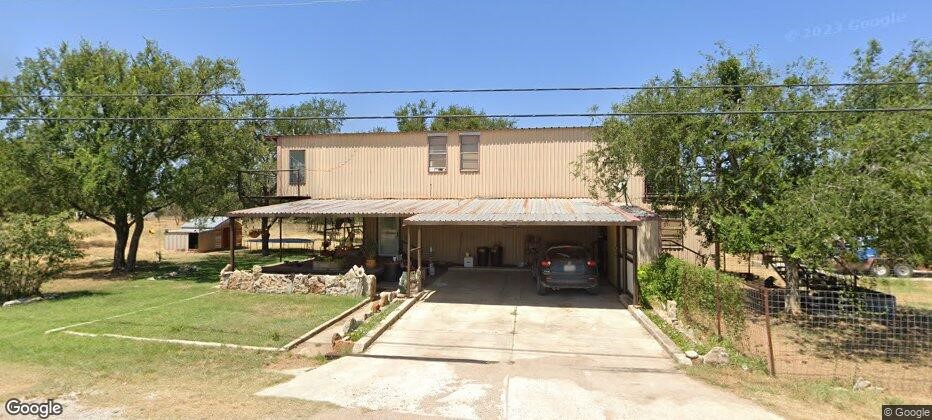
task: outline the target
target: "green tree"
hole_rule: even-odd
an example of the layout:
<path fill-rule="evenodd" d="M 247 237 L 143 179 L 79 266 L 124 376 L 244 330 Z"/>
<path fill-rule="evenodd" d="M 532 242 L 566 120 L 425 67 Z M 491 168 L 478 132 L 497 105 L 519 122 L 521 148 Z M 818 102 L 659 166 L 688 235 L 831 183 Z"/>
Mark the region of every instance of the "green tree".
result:
<path fill-rule="evenodd" d="M 839 118 L 830 146 L 831 152 L 812 176 L 773 210 L 786 221 L 771 242 L 809 264 L 820 265 L 839 252 L 845 259 L 860 246 L 872 246 L 888 258 L 908 260 L 921 266 L 932 261 L 932 174 L 932 141 L 929 131 L 932 126 L 932 116 L 927 112 L 911 113 L 872 113 L 847 115 Z M 845 73 L 850 82 L 925 82 L 921 85 L 881 86 L 853 86 L 845 88 L 840 103 L 844 108 L 883 108 L 928 106 L 932 102 L 928 83 L 932 81 L 932 50 L 929 42 L 914 42 L 910 50 L 893 55 L 885 64 L 881 60 L 882 49 L 877 41 L 871 41 L 865 49 L 855 51 L 855 64 Z"/>
<path fill-rule="evenodd" d="M 338 133 L 342 127 L 346 109 L 346 105 L 338 100 L 314 98 L 295 105 L 272 108 L 264 98 L 252 98 L 247 104 L 253 115 L 262 117 L 269 116 L 277 118 L 261 125 L 260 131 L 268 135 L 308 135 Z M 248 207 L 272 204 L 268 197 L 275 193 L 267 175 L 253 173 L 254 176 L 244 176 L 240 178 L 239 193 L 241 206 Z M 256 171 L 268 171 L 277 169 L 277 159 L 274 148 L 268 147 L 267 151 L 253 161 L 252 166 L 242 168 Z M 269 241 L 271 236 L 270 228 L 279 220 L 263 217 L 260 221 L 261 251 L 263 255 L 270 255 Z M 301 119 L 301 117 L 324 117 L 327 119 Z"/>
<path fill-rule="evenodd" d="M 731 252 L 759 250 L 769 233 L 770 223 L 760 209 L 780 201 L 785 193 L 809 175 L 825 152 L 820 146 L 828 124 L 810 115 L 799 114 L 783 116 L 748 114 L 711 116 L 680 115 L 653 117 L 608 118 L 595 134 L 597 147 L 583 156 L 576 166 L 576 174 L 587 181 L 592 195 L 616 199 L 625 197 L 628 179 L 635 175 L 643 175 L 655 194 L 652 205 L 680 208 L 685 217 L 708 242 L 716 246 L 715 259 L 718 267 L 720 243 Z M 672 88 L 640 91 L 624 101 L 613 105 L 614 112 L 699 111 L 703 112 L 790 109 L 811 109 L 829 102 L 830 98 L 824 88 L 765 89 L 760 88 L 672 89 L 678 85 L 713 85 L 786 84 L 826 82 L 826 72 L 818 63 L 810 60 L 797 62 L 781 73 L 759 61 L 754 50 L 736 54 L 720 46 L 716 53 L 708 56 L 704 65 L 687 75 L 676 69 L 668 79 L 654 78 L 647 85 Z"/>
<path fill-rule="evenodd" d="M 514 128 L 516 124 L 515 120 L 503 118 L 493 118 L 485 116 L 485 111 L 477 111 L 470 106 L 450 105 L 437 111 L 437 117 L 432 120 L 430 127 L 431 131 L 483 130 L 496 129 Z M 461 116 L 464 115 L 471 115 L 477 117 L 469 118 L 456 118 L 451 116 Z"/>
<path fill-rule="evenodd" d="M 271 116 L 278 118 L 313 117 L 327 117 L 328 119 L 303 120 L 299 119 L 289 120 L 274 120 L 270 134 L 299 135 L 306 135 L 335 133 L 339 132 L 343 124 L 341 117 L 345 117 L 346 105 L 342 102 L 331 99 L 314 98 L 303 102 L 297 105 L 276 108 L 271 111 Z"/>
<path fill-rule="evenodd" d="M 517 121 L 504 118 L 494 118 L 486 116 L 484 111 L 477 111 L 470 106 L 452 105 L 437 110 L 436 103 L 423 99 L 416 103 L 408 103 L 398 108 L 395 112 L 397 118 L 398 130 L 403 132 L 418 131 L 427 131 L 427 126 L 432 131 L 481 130 L 511 128 L 515 127 Z M 460 118 L 453 116 L 476 116 L 469 118 Z M 428 115 L 436 115 L 436 117 L 428 119 Z"/>
<path fill-rule="evenodd" d="M 432 115 L 436 108 L 436 102 L 429 102 L 425 99 L 421 99 L 416 103 L 408 103 L 403 105 L 396 109 L 394 113 L 397 118 L 397 127 L 399 132 L 427 131 L 427 120 L 426 116 Z"/>
<path fill-rule="evenodd" d="M 46 217 L 16 213 L 0 218 L 0 299 L 40 294 L 41 285 L 63 271 L 68 261 L 78 258 L 82 255 L 75 245 L 80 235 L 69 226 L 69 214 L 62 214 Z"/>
<path fill-rule="evenodd" d="M 261 124 L 222 120 L 171 120 L 131 119 L 151 117 L 231 117 L 252 116 L 248 101 L 235 101 L 216 93 L 244 91 L 240 74 L 233 60 L 199 57 L 187 63 L 167 53 L 150 41 L 136 55 L 84 41 L 74 48 L 64 44 L 57 48 L 41 49 L 36 56 L 19 61 L 19 74 L 8 83 L 8 92 L 22 96 L 6 99 L 1 108 L 10 117 L 44 117 L 40 120 L 10 120 L 4 129 L 13 157 L 8 164 L 26 181 L 20 203 L 44 205 L 43 211 L 73 209 L 114 229 L 113 271 L 135 271 L 139 239 L 144 229 L 144 215 L 175 205 L 191 214 L 209 214 L 233 203 L 228 197 L 240 168 L 251 167 L 268 146 L 255 140 L 262 134 Z M 137 96 L 152 93 L 186 93 L 190 96 Z M 87 120 L 61 120 L 54 117 L 79 117 Z M 111 95 L 94 97 L 68 96 L 89 94 Z M 108 117 L 126 117 L 119 120 L 99 119 Z"/>

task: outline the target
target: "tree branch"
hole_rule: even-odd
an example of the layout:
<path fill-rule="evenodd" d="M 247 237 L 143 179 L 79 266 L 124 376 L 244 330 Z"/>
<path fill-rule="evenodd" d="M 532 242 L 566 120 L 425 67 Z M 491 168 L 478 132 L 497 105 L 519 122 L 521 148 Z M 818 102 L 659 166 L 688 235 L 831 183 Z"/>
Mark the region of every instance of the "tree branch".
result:
<path fill-rule="evenodd" d="M 86 216 L 94 220 L 98 221 L 107 225 L 112 228 L 115 228 L 115 223 L 109 221 L 102 217 L 90 212 L 85 210 L 74 202 L 70 203 L 72 207 L 81 212 Z"/>

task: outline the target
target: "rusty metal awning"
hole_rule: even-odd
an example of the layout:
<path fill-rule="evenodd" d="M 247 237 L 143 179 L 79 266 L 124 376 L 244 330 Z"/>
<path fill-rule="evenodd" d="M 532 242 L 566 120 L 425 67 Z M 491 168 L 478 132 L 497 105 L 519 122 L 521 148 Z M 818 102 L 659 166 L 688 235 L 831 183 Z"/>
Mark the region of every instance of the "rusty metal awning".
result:
<path fill-rule="evenodd" d="M 474 199 L 454 208 L 436 212 L 424 212 L 405 219 L 404 223 L 410 225 L 613 225 L 636 224 L 644 218 L 649 217 L 649 213 L 643 210 L 589 199 Z"/>
<path fill-rule="evenodd" d="M 311 199 L 229 212 L 230 217 L 405 217 L 404 223 L 410 225 L 625 225 L 637 224 L 643 219 L 653 217 L 653 213 L 635 206 L 629 206 L 583 198 L 476 198 L 472 199 Z"/>

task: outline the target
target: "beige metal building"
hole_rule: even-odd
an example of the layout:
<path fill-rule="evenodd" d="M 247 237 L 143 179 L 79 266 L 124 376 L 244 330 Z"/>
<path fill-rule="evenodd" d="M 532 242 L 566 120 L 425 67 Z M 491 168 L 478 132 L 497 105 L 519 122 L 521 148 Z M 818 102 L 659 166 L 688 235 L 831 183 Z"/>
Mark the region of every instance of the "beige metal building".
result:
<path fill-rule="evenodd" d="M 504 265 L 519 266 L 526 264 L 526 248 L 530 236 L 542 242 L 575 242 L 601 250 L 609 281 L 621 290 L 632 291 L 637 263 L 653 259 L 665 247 L 689 260 L 706 248 L 671 212 L 665 219 L 650 211 L 650 203 L 645 200 L 643 180 L 635 178 L 628 183 L 630 203 L 611 203 L 589 197 L 587 185 L 573 174 L 573 163 L 594 146 L 591 127 L 509 129 L 474 132 L 446 132 L 366 133 L 276 137 L 278 164 L 277 195 L 301 200 L 229 213 L 231 217 L 363 217 L 365 240 L 374 243 L 383 257 L 402 253 L 407 235 L 421 232 L 422 252 L 436 262 L 462 265 L 467 254 L 475 254 L 478 247 L 502 246 Z"/>

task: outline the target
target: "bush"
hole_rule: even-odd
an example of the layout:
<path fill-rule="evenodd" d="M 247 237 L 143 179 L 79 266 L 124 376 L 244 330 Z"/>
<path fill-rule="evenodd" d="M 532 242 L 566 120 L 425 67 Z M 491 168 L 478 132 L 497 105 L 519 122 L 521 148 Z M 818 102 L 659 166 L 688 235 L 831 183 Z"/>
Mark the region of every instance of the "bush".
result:
<path fill-rule="evenodd" d="M 63 271 L 67 262 L 83 255 L 77 250 L 75 241 L 81 236 L 68 225 L 69 216 L 65 214 L 48 217 L 20 214 L 9 214 L 0 219 L 0 298 L 6 299 L 39 294 L 41 285 Z"/>
<path fill-rule="evenodd" d="M 681 313 L 701 327 L 713 330 L 719 303 L 722 311 L 723 326 L 728 335 L 737 336 L 743 332 L 745 325 L 745 308 L 743 284 L 739 278 L 720 272 L 716 283 L 716 269 L 696 266 L 663 253 L 657 260 L 645 266 L 639 267 L 638 278 L 642 302 L 675 300 Z"/>

